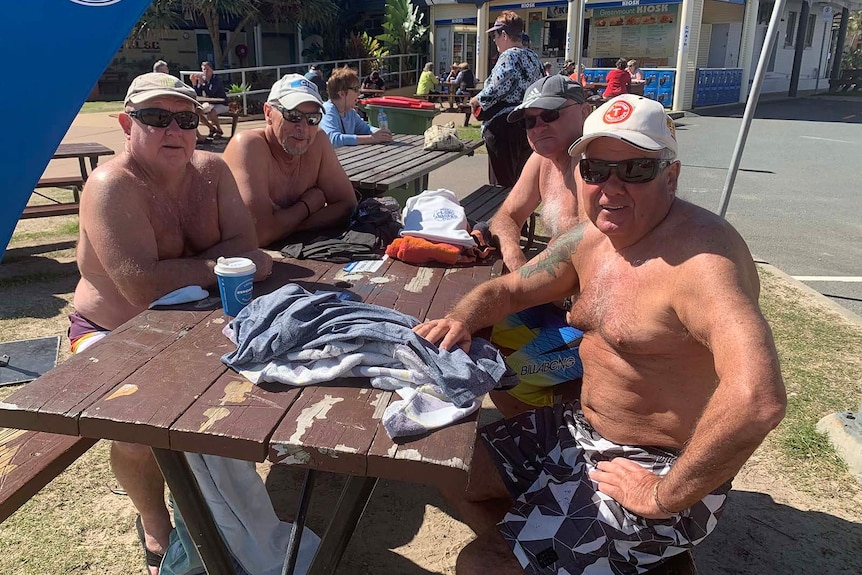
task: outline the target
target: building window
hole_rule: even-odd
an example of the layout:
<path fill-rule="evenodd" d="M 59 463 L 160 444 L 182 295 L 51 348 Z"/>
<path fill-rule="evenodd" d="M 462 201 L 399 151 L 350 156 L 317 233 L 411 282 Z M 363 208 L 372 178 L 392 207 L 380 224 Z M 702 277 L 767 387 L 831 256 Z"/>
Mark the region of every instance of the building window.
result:
<path fill-rule="evenodd" d="M 757 21 L 758 24 L 768 25 L 769 23 L 774 6 L 774 2 L 761 2 L 759 5 Z"/>
<path fill-rule="evenodd" d="M 808 19 L 804 46 L 808 48 L 812 47 L 816 24 L 817 22 L 817 14 L 809 14 Z"/>
<path fill-rule="evenodd" d="M 797 12 L 789 11 L 786 20 L 786 27 L 784 43 L 785 48 L 793 47 L 795 43 L 796 28 L 797 20 Z"/>

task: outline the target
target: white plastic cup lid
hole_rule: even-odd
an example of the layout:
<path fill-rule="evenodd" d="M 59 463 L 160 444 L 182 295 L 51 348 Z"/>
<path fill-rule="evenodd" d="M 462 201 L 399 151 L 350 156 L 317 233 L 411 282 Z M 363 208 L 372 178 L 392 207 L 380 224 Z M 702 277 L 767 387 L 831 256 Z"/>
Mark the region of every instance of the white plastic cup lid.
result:
<path fill-rule="evenodd" d="M 219 257 L 214 271 L 217 275 L 224 276 L 242 276 L 256 273 L 256 266 L 254 262 L 248 258 L 238 257 L 224 258 L 226 257 Z"/>

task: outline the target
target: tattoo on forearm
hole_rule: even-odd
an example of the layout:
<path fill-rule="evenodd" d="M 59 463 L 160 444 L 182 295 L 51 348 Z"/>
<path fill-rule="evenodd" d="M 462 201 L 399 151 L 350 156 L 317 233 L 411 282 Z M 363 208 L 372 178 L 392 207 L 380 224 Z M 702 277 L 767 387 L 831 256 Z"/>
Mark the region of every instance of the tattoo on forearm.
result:
<path fill-rule="evenodd" d="M 572 257 L 581 241 L 586 225 L 582 223 L 555 239 L 545 252 L 518 269 L 518 272 L 524 280 L 539 274 L 546 273 L 552 277 L 557 278 L 558 271 L 563 267 L 571 264 Z"/>

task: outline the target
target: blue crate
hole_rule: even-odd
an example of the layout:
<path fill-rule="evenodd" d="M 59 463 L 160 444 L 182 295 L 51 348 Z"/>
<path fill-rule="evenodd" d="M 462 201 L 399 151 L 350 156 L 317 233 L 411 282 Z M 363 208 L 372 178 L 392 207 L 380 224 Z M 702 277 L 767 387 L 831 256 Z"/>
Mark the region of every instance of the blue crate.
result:
<path fill-rule="evenodd" d="M 672 93 L 668 92 L 659 92 L 657 98 L 660 103 L 666 107 L 670 107 L 672 104 Z"/>
<path fill-rule="evenodd" d="M 644 92 L 644 97 L 654 100 L 658 99 L 657 98 L 657 90 L 653 87 L 645 87 Z"/>
<path fill-rule="evenodd" d="M 654 90 L 657 90 L 659 73 L 658 71 L 645 71 L 644 74 L 645 86 L 645 90 L 651 88 Z"/>
<path fill-rule="evenodd" d="M 660 71 L 659 74 L 659 91 L 667 85 L 672 87 L 675 77 L 675 71 Z"/>

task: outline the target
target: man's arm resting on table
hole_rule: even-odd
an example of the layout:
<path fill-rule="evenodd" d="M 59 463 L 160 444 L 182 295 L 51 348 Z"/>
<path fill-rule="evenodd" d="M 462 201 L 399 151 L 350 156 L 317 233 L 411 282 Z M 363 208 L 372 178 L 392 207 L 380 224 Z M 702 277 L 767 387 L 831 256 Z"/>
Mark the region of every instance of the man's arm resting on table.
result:
<path fill-rule="evenodd" d="M 214 259 L 205 259 L 194 256 L 160 260 L 154 228 L 147 218 L 148 208 L 135 195 L 129 194 L 120 201 L 116 201 L 109 188 L 122 189 L 123 182 L 109 182 L 104 173 L 88 179 L 88 193 L 83 194 L 80 213 L 81 224 L 93 249 L 106 272 L 123 296 L 134 305 L 146 306 L 166 294 L 179 288 L 191 285 L 209 286 L 215 283 Z"/>
<path fill-rule="evenodd" d="M 524 265 L 516 272 L 494 279 L 475 288 L 464 297 L 449 314 L 442 319 L 427 321 L 413 328 L 417 334 L 447 350 L 459 346 L 467 352 L 471 344 L 472 334 L 479 329 L 493 325 L 509 314 L 540 304 L 561 300 L 572 293 L 577 285 L 577 275 L 572 261 L 583 236 L 585 224 L 581 224 L 559 238 L 554 244 Z"/>
<path fill-rule="evenodd" d="M 493 237 L 497 240 L 505 265 L 509 270 L 514 271 L 524 265 L 527 261 L 521 248 L 521 229 L 523 225 L 538 206 L 541 200 L 539 188 L 539 175 L 542 157 L 534 152 L 528 160 L 518 180 L 490 222 L 490 230 Z"/>
<path fill-rule="evenodd" d="M 309 217 L 300 223 L 298 229 L 322 229 L 334 227 L 346 227 L 350 217 L 357 204 L 356 195 L 348 177 L 340 163 L 330 142 L 326 135 L 318 133 L 313 144 L 322 146 L 320 163 L 317 176 L 317 188 L 311 188 L 319 192 L 305 198 L 309 205 L 311 213 Z"/>
<path fill-rule="evenodd" d="M 708 263 L 689 271 L 676 311 L 683 324 L 695 338 L 712 351 L 719 383 L 701 416 L 682 453 L 663 480 L 632 462 L 620 458 L 598 465 L 601 472 L 590 475 L 600 483 L 600 489 L 633 512 L 648 518 L 668 517 L 667 511 L 675 512 L 686 509 L 735 475 L 771 430 L 775 428 L 784 416 L 786 397 L 777 356 L 770 329 L 757 306 L 758 289 L 756 271 L 746 251 L 748 262 L 738 265 L 720 255 L 700 255 Z M 750 267 L 750 271 L 740 270 L 741 266 Z M 691 282 L 693 274 L 700 278 Z"/>

